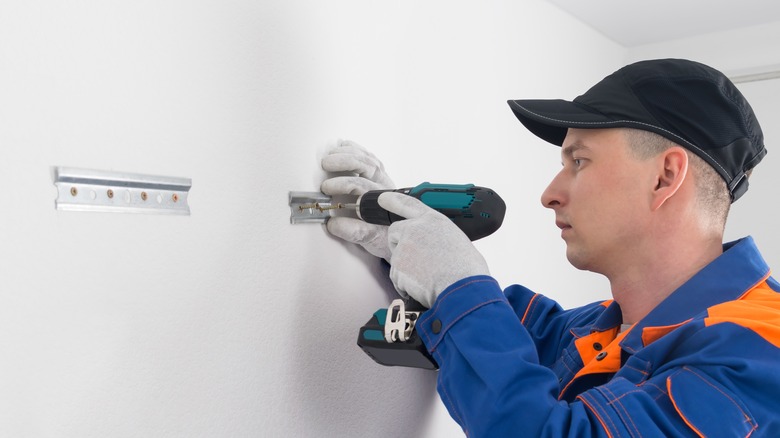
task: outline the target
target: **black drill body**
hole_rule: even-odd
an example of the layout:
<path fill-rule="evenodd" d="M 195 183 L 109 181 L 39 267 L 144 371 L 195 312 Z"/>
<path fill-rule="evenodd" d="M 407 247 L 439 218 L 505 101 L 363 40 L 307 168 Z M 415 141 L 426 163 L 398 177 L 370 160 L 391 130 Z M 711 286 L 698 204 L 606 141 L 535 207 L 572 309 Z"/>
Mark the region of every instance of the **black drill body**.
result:
<path fill-rule="evenodd" d="M 493 190 L 471 184 L 462 185 L 432 184 L 426 182 L 414 187 L 395 190 L 379 190 L 366 192 L 357 200 L 357 214 L 363 220 L 372 224 L 388 225 L 404 218 L 389 212 L 380 207 L 377 200 L 380 194 L 389 191 L 399 192 L 418 198 L 425 204 L 447 216 L 473 241 L 489 235 L 496 231 L 502 224 L 506 208 L 504 202 Z M 438 369 L 438 364 L 428 352 L 414 328 L 416 321 L 425 308 L 414 300 L 409 299 L 404 302 L 397 300 L 388 308 L 379 309 L 366 324 L 360 329 L 357 344 L 377 363 L 388 366 L 402 366 L 429 369 Z M 407 329 L 396 330 L 394 334 L 389 333 L 387 324 L 399 324 Z M 398 331 L 406 331 L 402 341 L 398 339 Z"/>
<path fill-rule="evenodd" d="M 377 200 L 383 192 L 392 191 L 403 193 L 421 200 L 425 204 L 448 217 L 473 241 L 489 235 L 496 231 L 501 225 L 505 214 L 506 207 L 504 202 L 495 192 L 490 189 L 469 184 L 463 185 L 439 184 L 432 184 L 426 182 L 414 187 L 391 190 L 378 190 L 366 192 L 357 201 L 357 211 L 360 218 L 369 223 L 387 225 L 404 218 L 389 212 L 380 207 Z"/>

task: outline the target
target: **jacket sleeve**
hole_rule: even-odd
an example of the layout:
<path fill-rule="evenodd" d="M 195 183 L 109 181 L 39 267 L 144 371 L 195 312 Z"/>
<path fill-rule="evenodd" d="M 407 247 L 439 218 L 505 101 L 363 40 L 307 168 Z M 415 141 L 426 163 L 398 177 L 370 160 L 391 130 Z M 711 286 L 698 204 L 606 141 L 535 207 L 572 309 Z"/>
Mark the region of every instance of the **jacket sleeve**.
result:
<path fill-rule="evenodd" d="M 535 345 L 540 364 L 550 368 L 560 356 L 563 349 L 573 341 L 574 337 L 570 330 L 573 327 L 582 326 L 592 323 L 604 310 L 610 301 L 599 302 L 568 310 L 563 310 L 557 302 L 541 294 L 536 293 L 520 285 L 514 285 L 503 290 L 508 302 L 516 316 L 527 331 Z"/>
<path fill-rule="evenodd" d="M 548 368 L 540 364 L 534 342 L 495 280 L 487 276 L 477 276 L 462 280 L 452 285 L 439 296 L 432 309 L 424 313 L 417 326 L 424 343 L 440 365 L 438 384 L 439 393 L 450 414 L 470 437 L 543 436 L 599 437 L 608 435 L 595 414 L 583 402 L 565 403 L 557 401 L 559 390 L 557 376 Z"/>

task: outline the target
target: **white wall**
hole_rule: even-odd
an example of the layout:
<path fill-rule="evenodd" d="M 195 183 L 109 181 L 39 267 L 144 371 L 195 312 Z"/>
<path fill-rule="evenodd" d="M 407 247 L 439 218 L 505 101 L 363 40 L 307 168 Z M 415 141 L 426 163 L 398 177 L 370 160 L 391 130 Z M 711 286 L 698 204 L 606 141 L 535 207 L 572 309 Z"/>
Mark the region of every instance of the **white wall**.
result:
<path fill-rule="evenodd" d="M 740 200 L 732 205 L 724 239 L 731 240 L 752 234 L 770 267 L 780 266 L 780 240 L 777 236 L 776 214 L 779 213 L 776 201 L 780 195 L 780 151 L 778 147 L 780 136 L 780 108 L 777 103 L 780 92 L 780 79 L 737 84 L 753 108 L 764 132 L 767 155 L 757 167 L 751 177 L 749 190 Z M 627 61 L 668 57 L 693 59 L 715 67 L 729 75 L 738 75 L 780 70 L 780 51 L 776 50 L 780 42 L 780 21 L 751 27 L 709 34 L 667 42 L 636 47 L 627 51 Z"/>
<path fill-rule="evenodd" d="M 437 401 L 434 372 L 377 366 L 354 345 L 358 328 L 393 295 L 380 264 L 355 248 L 330 238 L 319 225 L 289 225 L 288 190 L 316 190 L 324 177 L 318 159 L 338 137 L 351 138 L 376 151 L 400 186 L 423 182 L 471 182 L 495 188 L 510 205 L 506 225 L 499 233 L 479 244 L 502 283 L 521 282 L 573 305 L 607 296 L 602 280 L 569 268 L 550 213 L 539 206 L 539 195 L 559 166 L 559 151 L 527 134 L 504 103 L 508 98 L 573 97 L 621 65 L 626 51 L 541 1 L 359 1 L 141 0 L 132 2 L 33 0 L 0 4 L 0 187 L 4 188 L 0 219 L 0 436 L 28 437 L 225 436 L 367 437 L 378 436 L 451 436 L 457 429 Z M 55 212 L 50 167 L 59 165 L 193 178 L 190 217 Z"/>
<path fill-rule="evenodd" d="M 765 136 L 765 144 L 768 151 L 766 156 L 756 168 L 750 178 L 749 190 L 740 200 L 732 205 L 727 224 L 725 239 L 732 240 L 748 235 L 752 235 L 770 267 L 780 270 L 780 241 L 777 230 L 777 216 L 780 212 L 777 201 L 780 197 L 780 132 L 780 108 L 777 103 L 780 92 L 780 79 L 740 84 L 739 88 L 751 104 L 758 118 Z M 774 271 L 774 278 L 780 278 L 778 271 Z"/>
<path fill-rule="evenodd" d="M 693 37 L 634 47 L 627 51 L 627 61 L 631 61 L 643 59 L 662 58 L 685 58 L 694 59 L 719 69 L 728 75 L 739 74 L 760 70 L 768 66 L 780 66 L 780 53 L 777 49 L 777 45 L 780 41 L 780 22 L 773 22 L 753 26 L 700 35 Z"/>

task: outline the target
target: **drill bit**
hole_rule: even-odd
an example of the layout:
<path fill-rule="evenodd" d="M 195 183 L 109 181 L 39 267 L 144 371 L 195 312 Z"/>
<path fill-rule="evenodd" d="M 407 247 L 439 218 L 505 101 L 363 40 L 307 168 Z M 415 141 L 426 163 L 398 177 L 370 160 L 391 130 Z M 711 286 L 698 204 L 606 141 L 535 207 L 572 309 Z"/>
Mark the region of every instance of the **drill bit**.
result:
<path fill-rule="evenodd" d="M 357 204 L 343 203 L 330 204 L 326 203 L 322 203 L 316 202 L 318 203 L 299 205 L 299 211 L 310 209 L 315 209 L 321 212 L 338 209 L 346 208 L 357 209 Z"/>

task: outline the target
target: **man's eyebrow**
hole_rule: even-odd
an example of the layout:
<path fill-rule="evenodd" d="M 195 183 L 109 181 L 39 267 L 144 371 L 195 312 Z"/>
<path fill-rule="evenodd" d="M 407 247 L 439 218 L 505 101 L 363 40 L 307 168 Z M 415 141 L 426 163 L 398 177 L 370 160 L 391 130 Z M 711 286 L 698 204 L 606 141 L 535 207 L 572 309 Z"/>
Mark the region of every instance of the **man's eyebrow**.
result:
<path fill-rule="evenodd" d="M 565 156 L 572 156 L 576 151 L 581 150 L 590 150 L 590 148 L 589 148 L 583 144 L 578 142 L 574 142 L 574 143 L 568 145 L 562 148 L 562 155 Z"/>

